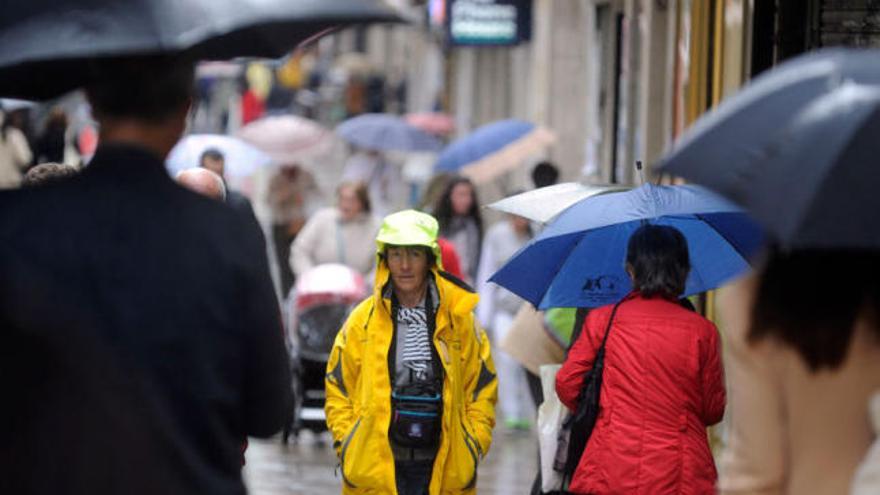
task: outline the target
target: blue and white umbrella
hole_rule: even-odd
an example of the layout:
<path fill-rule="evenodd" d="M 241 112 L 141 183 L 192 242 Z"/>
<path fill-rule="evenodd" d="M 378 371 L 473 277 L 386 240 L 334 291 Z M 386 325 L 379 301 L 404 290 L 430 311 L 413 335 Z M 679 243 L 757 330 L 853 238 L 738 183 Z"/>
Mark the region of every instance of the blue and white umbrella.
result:
<path fill-rule="evenodd" d="M 438 151 L 442 148 L 442 144 L 439 140 L 406 122 L 403 118 L 388 114 L 369 113 L 357 116 L 344 121 L 336 128 L 336 132 L 344 139 L 355 146 L 369 150 L 414 152 L 423 151 Z"/>
<path fill-rule="evenodd" d="M 494 274 L 490 280 L 512 291 L 540 309 L 552 307 L 595 307 L 616 302 L 631 290 L 630 280 L 625 270 L 625 260 L 628 242 L 633 232 L 645 223 L 673 226 L 681 231 L 688 241 L 691 269 L 684 295 L 692 295 L 716 288 L 725 282 L 749 269 L 749 258 L 762 246 L 763 236 L 758 225 L 740 209 L 722 198 L 698 186 L 656 186 L 648 184 L 630 191 L 592 196 L 568 208 Z"/>
<path fill-rule="evenodd" d="M 434 170 L 438 173 L 459 173 L 470 178 L 477 183 L 485 183 L 501 174 L 524 164 L 529 158 L 542 151 L 556 140 L 554 134 L 545 128 L 523 121 L 511 119 L 495 122 L 481 127 L 466 136 L 455 141 L 445 148 L 439 157 Z"/>

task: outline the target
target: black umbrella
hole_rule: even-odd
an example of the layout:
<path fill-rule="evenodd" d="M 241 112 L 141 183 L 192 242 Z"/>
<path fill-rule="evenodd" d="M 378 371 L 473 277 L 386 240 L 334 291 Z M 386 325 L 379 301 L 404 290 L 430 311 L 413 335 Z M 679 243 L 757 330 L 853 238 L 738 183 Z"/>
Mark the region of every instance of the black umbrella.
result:
<path fill-rule="evenodd" d="M 277 57 L 289 52 L 300 42 L 325 30 L 345 24 L 400 21 L 395 12 L 378 0 L 13 0 L 4 4 L 0 28 L 0 96 L 40 99 L 50 98 L 84 85 L 91 77 L 89 67 L 95 60 L 137 55 L 182 54 L 198 59 L 218 60 L 244 56 Z"/>
<path fill-rule="evenodd" d="M 742 206 L 764 226 L 769 235 L 786 248 L 880 248 L 880 175 L 876 172 L 880 159 L 880 51 L 856 50 L 836 50 L 802 57 L 759 78 L 695 125 L 676 148 L 661 160 L 661 170 L 711 188 Z"/>

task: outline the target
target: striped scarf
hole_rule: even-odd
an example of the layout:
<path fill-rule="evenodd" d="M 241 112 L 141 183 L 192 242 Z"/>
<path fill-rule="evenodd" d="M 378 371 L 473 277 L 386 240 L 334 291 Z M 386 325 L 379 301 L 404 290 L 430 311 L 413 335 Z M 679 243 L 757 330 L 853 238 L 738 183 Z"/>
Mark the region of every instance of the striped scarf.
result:
<path fill-rule="evenodd" d="M 427 379 L 427 371 L 432 358 L 428 324 L 427 323 L 427 313 L 423 305 L 412 308 L 399 308 L 397 317 L 400 328 L 406 328 L 405 342 L 402 354 L 402 361 L 404 366 L 412 370 L 417 380 Z"/>

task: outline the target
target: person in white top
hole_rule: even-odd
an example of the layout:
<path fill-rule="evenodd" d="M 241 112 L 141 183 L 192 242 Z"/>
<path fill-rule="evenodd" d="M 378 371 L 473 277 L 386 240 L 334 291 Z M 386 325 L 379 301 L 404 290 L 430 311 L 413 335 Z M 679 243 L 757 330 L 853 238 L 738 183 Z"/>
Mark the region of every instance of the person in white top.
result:
<path fill-rule="evenodd" d="M 344 182 L 337 188 L 337 206 L 320 210 L 313 215 L 306 223 L 292 244 L 290 262 L 293 272 L 298 276 L 317 265 L 327 263 L 341 263 L 368 277 L 374 267 L 376 255 L 371 243 L 364 241 L 375 238 L 380 225 L 379 221 L 371 212 L 371 204 L 365 184 L 358 182 Z"/>
<path fill-rule="evenodd" d="M 511 327 L 513 319 L 523 302 L 521 297 L 487 280 L 514 254 L 531 239 L 532 235 L 528 219 L 514 215 L 507 215 L 504 220 L 495 224 L 488 230 L 483 244 L 478 273 L 480 301 L 477 310 L 478 319 L 489 331 L 495 346 L 502 341 Z M 531 400 L 525 373 L 519 363 L 503 350 L 495 349 L 495 360 L 499 378 L 499 405 L 506 426 L 511 429 L 522 430 L 530 429 L 534 406 Z"/>

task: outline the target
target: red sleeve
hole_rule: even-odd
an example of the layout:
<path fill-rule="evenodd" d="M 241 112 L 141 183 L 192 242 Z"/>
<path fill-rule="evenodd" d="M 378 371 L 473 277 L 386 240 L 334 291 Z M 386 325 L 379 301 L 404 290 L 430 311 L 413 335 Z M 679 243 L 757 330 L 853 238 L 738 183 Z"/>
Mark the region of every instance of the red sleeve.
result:
<path fill-rule="evenodd" d="M 720 422 L 724 414 L 726 403 L 726 394 L 725 381 L 720 354 L 720 343 L 719 334 L 714 324 L 710 324 L 708 335 L 701 350 L 701 368 L 703 411 L 703 422 L 707 425 L 712 425 Z"/>
<path fill-rule="evenodd" d="M 443 266 L 443 270 L 455 276 L 460 279 L 465 280 L 461 270 L 459 258 L 453 244 L 443 238 L 438 238 L 438 243 L 441 250 L 441 261 Z"/>
<path fill-rule="evenodd" d="M 576 408 L 578 395 L 583 385 L 584 376 L 592 367 L 597 350 L 601 343 L 600 336 L 598 341 L 595 334 L 599 318 L 598 313 L 602 313 L 601 319 L 606 321 L 609 315 L 607 311 L 594 310 L 586 318 L 580 335 L 571 348 L 566 359 L 556 377 L 556 392 L 561 402 L 572 411 Z"/>

